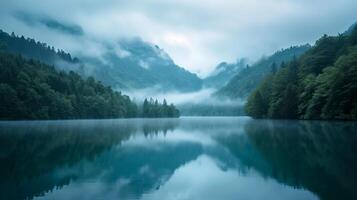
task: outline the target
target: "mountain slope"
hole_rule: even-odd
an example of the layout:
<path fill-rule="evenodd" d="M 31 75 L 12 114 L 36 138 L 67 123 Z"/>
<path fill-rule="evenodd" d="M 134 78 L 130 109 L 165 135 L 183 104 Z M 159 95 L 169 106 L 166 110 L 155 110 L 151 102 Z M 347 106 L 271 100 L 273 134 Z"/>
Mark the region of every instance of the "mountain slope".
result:
<path fill-rule="evenodd" d="M 351 33 L 337 36 L 329 36 L 325 35 L 316 42 L 315 46 L 298 59 L 292 61 L 285 67 L 281 69 L 276 73 L 268 76 L 250 96 L 247 103 L 246 108 L 248 114 L 256 118 L 262 118 L 266 117 L 270 118 L 309 119 L 328 119 L 351 120 L 357 120 L 357 27 Z"/>
<path fill-rule="evenodd" d="M 211 75 L 204 79 L 203 80 L 204 86 L 210 88 L 220 88 L 227 84 L 227 83 L 233 76 L 239 72 L 245 67 L 247 63 L 246 59 L 241 59 L 234 63 L 229 63 L 223 62 L 219 64 Z"/>
<path fill-rule="evenodd" d="M 117 88 L 128 89 L 132 89 L 155 88 L 161 90 L 177 90 L 181 92 L 193 91 L 201 89 L 202 82 L 195 74 L 191 73 L 175 64 L 171 58 L 161 49 L 158 46 L 147 43 L 138 38 L 132 39 L 124 39 L 119 41 L 116 45 L 108 47 L 106 52 L 101 60 L 97 58 L 82 58 L 83 61 L 89 65 L 95 65 L 94 71 L 93 75 L 107 84 Z"/>
<path fill-rule="evenodd" d="M 250 67 L 247 67 L 234 76 L 227 84 L 227 85 L 220 89 L 216 94 L 218 96 L 225 96 L 233 99 L 236 98 L 246 98 L 256 87 L 263 79 L 263 78 L 273 70 L 276 70 L 281 63 L 289 61 L 295 57 L 299 56 L 305 52 L 310 48 L 310 45 L 306 44 L 308 45 L 289 47 L 291 48 L 281 50 L 266 58 L 261 59 L 261 60 L 254 64 Z"/>

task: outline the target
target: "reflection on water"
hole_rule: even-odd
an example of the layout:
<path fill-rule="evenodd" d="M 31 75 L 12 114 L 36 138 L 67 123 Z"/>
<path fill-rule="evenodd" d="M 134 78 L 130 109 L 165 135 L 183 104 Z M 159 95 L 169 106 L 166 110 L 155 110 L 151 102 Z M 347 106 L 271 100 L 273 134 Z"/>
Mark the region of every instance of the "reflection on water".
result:
<path fill-rule="evenodd" d="M 183 118 L 175 119 L 91 120 L 28 122 L 0 122 L 0 199 L 157 199 L 327 199 L 357 199 L 357 155 L 357 124 L 352 122 L 322 122 L 253 120 L 248 118 Z"/>

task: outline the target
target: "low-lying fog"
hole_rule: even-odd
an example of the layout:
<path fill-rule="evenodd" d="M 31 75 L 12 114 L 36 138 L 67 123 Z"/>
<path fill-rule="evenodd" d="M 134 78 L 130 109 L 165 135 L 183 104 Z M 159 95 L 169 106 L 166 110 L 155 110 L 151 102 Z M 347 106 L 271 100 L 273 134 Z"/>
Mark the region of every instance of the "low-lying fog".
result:
<path fill-rule="evenodd" d="M 245 102 L 246 101 L 241 99 L 231 100 L 227 98 L 215 97 L 214 93 L 217 89 L 209 88 L 205 88 L 198 91 L 192 92 L 188 92 L 184 93 L 176 91 L 163 91 L 156 87 L 157 88 L 138 89 L 140 90 L 123 91 L 123 93 L 129 95 L 132 99 L 140 104 L 144 101 L 145 98 L 149 99 L 152 98 L 161 102 L 162 102 L 165 98 L 168 104 L 172 103 L 180 109 L 181 115 L 196 116 L 208 115 L 217 116 L 245 115 L 243 110 Z"/>

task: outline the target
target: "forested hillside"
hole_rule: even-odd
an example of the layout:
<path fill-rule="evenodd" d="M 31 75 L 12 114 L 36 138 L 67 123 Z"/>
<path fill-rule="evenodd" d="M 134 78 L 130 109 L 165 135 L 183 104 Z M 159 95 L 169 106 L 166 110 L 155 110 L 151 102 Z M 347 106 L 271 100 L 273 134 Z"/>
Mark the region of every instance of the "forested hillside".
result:
<path fill-rule="evenodd" d="M 91 77 L 84 79 L 77 74 L 71 71 L 69 73 L 62 71 L 58 71 L 53 67 L 32 59 L 25 59 L 17 54 L 17 56 L 1 52 L 0 57 L 0 119 L 60 119 L 99 118 L 146 117 L 178 117 L 180 112 L 172 105 L 167 105 L 155 104 L 155 108 L 161 111 L 159 116 L 155 116 L 147 115 L 139 111 L 136 104 L 131 101 L 129 97 L 113 90 L 96 81 Z"/>
<path fill-rule="evenodd" d="M 229 97 L 233 99 L 238 98 L 246 98 L 257 86 L 264 78 L 267 75 L 272 71 L 277 70 L 282 63 L 287 62 L 294 58 L 299 56 L 305 52 L 310 48 L 310 45 L 306 44 L 308 45 L 289 47 L 291 48 L 281 50 L 266 58 L 262 59 L 251 66 L 248 66 L 241 71 L 232 78 L 227 84 L 227 85 L 220 89 L 216 94 L 218 96 L 225 96 Z"/>
<path fill-rule="evenodd" d="M 137 109 L 135 104 L 131 101 L 129 97 L 114 91 L 91 78 L 84 80 L 77 74 L 73 72 L 66 73 L 62 71 L 57 72 L 55 68 L 34 60 L 28 60 L 21 57 L 3 53 L 1 53 L 0 58 L 0 119 L 57 119 L 90 118 L 106 118 L 133 117 L 137 115 Z"/>
<path fill-rule="evenodd" d="M 357 29 L 355 28 L 351 33 L 339 35 L 334 37 L 325 35 L 316 42 L 315 46 L 298 59 L 294 59 L 275 73 L 268 75 L 265 79 L 250 96 L 247 103 L 246 108 L 247 113 L 256 118 L 277 118 L 300 119 L 332 119 L 357 120 Z"/>

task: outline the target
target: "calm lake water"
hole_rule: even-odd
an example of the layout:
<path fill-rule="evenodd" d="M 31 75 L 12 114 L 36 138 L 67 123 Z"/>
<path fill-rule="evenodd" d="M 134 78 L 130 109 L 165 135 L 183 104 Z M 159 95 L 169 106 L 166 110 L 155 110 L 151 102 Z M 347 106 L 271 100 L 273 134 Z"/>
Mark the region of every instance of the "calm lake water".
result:
<path fill-rule="evenodd" d="M 162 119 L 93 120 L 54 121 L 0 122 L 0 199 L 106 199 L 125 199 L 162 200 L 180 199 L 189 200 L 220 200 L 241 199 L 248 200 L 263 199 L 272 200 L 357 199 L 357 124 L 353 122 L 285 121 L 257 120 L 242 117 L 232 118 L 198 118 Z"/>

